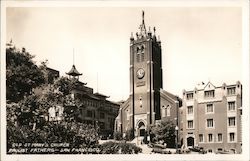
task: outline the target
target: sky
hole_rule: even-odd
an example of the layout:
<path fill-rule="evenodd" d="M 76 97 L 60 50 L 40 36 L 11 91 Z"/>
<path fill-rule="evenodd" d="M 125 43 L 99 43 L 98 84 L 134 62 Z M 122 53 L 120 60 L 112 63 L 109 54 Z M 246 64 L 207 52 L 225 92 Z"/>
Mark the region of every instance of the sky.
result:
<path fill-rule="evenodd" d="M 13 7 L 7 8 L 6 19 L 6 36 L 7 42 L 12 39 L 14 45 L 18 48 L 25 47 L 27 51 L 36 56 L 34 59 L 37 64 L 47 59 L 49 67 L 59 70 L 61 76 L 66 76 L 66 73 L 71 69 L 73 62 L 73 48 L 74 50 L 74 63 L 77 69 L 82 75 L 79 79 L 97 92 L 110 96 L 110 100 L 114 101 L 125 100 L 129 97 L 129 40 L 131 33 L 139 32 L 139 26 L 142 20 L 142 9 L 145 13 L 145 21 L 146 27 L 156 27 L 156 34 L 160 36 L 162 47 L 163 89 L 181 97 L 183 89 L 189 90 L 193 90 L 198 83 L 203 82 L 207 83 L 209 81 L 216 86 L 221 86 L 224 82 L 227 84 L 233 84 L 237 81 L 242 81 L 242 17 L 241 8 L 233 7 L 125 7 L 69 7 Z"/>

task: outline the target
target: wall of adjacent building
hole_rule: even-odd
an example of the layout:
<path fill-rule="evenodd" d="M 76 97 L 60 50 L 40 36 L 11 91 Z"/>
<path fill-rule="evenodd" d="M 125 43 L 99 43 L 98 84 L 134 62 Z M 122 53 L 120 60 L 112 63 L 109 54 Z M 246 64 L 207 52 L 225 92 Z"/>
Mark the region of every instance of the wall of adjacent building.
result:
<path fill-rule="evenodd" d="M 242 100 L 241 91 L 241 85 L 238 81 L 236 84 L 228 86 L 224 84 L 220 87 L 214 87 L 211 83 L 209 88 L 207 86 L 202 89 L 196 89 L 196 88 L 192 91 L 183 91 L 183 106 L 180 111 L 180 120 L 181 118 L 180 127 L 180 135 L 183 140 L 183 144 L 187 147 L 187 137 L 194 137 L 194 146 L 203 147 L 205 150 L 215 152 L 215 154 L 218 150 L 227 151 L 234 149 L 236 153 L 241 153 L 241 140 L 242 136 L 241 131 L 241 98 Z M 204 96 L 205 91 L 209 91 L 210 90 L 214 90 L 214 97 L 208 98 Z M 231 101 L 235 102 L 235 110 L 229 112 L 228 102 L 233 102 Z M 235 117 L 235 126 L 229 127 L 229 117 Z M 235 94 L 228 94 L 226 89 L 235 87 Z M 213 119 L 213 127 L 207 127 L 207 119 Z M 213 112 L 207 112 L 207 108 L 208 104 L 213 104 Z M 230 142 L 230 133 L 235 133 L 235 142 Z M 193 128 L 188 128 L 188 121 L 193 119 Z M 213 134 L 213 142 L 208 142 L 208 134 Z M 193 113 L 188 115 L 188 109 L 189 105 L 193 107 Z M 187 95 L 193 92 L 193 99 L 187 99 Z M 218 133 L 222 134 L 222 141 L 218 141 Z M 203 142 L 200 142 L 199 134 L 203 134 Z"/>

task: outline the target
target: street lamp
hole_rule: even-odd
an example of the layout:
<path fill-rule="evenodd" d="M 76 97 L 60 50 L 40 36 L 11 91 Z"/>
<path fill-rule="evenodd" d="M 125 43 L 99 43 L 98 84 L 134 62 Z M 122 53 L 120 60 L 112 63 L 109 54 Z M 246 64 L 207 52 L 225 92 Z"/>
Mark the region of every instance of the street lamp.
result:
<path fill-rule="evenodd" d="M 178 118 L 179 114 L 178 116 L 179 108 L 179 101 L 176 101 L 178 100 L 178 96 L 177 98 L 176 96 L 177 100 L 175 101 L 176 105 L 176 119 L 175 117 L 176 125 L 175 129 L 176 133 L 176 152 L 178 155 L 178 129 L 179 131 L 178 122 Z"/>
<path fill-rule="evenodd" d="M 176 143 L 176 152 L 178 155 L 178 131 L 179 129 L 177 125 L 176 125 L 175 129 L 176 133 L 176 140 L 175 138 L 176 142 L 175 145 Z"/>

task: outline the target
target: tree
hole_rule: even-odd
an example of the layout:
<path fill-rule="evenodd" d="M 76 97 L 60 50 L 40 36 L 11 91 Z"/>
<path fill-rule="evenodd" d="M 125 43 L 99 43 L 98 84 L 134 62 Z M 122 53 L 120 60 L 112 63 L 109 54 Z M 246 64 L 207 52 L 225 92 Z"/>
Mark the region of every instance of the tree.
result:
<path fill-rule="evenodd" d="M 53 85 L 55 89 L 57 89 L 65 95 L 68 95 L 70 92 L 73 86 L 74 82 L 66 77 L 62 77 L 58 79 L 54 82 L 54 85 Z"/>
<path fill-rule="evenodd" d="M 152 140 L 157 142 L 162 141 L 167 144 L 167 147 L 173 147 L 171 148 L 175 147 L 175 136 L 176 138 L 175 131 L 175 125 L 170 121 L 161 121 L 161 123 L 153 126 L 151 128 L 151 136 L 153 136 L 153 138 Z"/>
<path fill-rule="evenodd" d="M 29 95 L 31 93 L 32 89 L 44 83 L 45 82 L 45 78 L 42 71 L 41 70 L 33 61 L 34 56 L 30 55 L 23 47 L 21 52 L 14 47 L 10 46 L 6 49 L 6 94 L 7 100 L 8 100 L 12 102 L 17 102 L 22 99 L 25 95 Z"/>
<path fill-rule="evenodd" d="M 6 50 L 6 61 L 7 97 L 8 101 L 6 106 L 7 110 L 7 149 L 11 148 L 13 143 L 70 143 L 70 148 L 82 148 L 98 146 L 98 132 L 99 126 L 95 127 L 91 125 L 87 125 L 80 122 L 79 112 L 79 108 L 83 106 L 82 102 L 76 98 L 71 97 L 70 92 L 78 83 L 65 77 L 61 77 L 51 84 L 45 84 L 46 70 L 46 65 L 47 61 L 43 62 L 39 68 L 32 60 L 35 57 L 31 55 L 23 48 L 21 52 L 14 47 L 8 46 Z M 64 106 L 64 119 L 59 122 L 50 121 L 45 117 L 48 117 L 50 108 L 57 106 Z"/>
<path fill-rule="evenodd" d="M 98 146 L 98 132 L 99 128 L 98 126 L 88 125 L 81 123 L 79 119 L 79 108 L 83 105 L 78 99 L 74 99 L 69 95 L 64 95 L 59 89 L 57 85 L 53 84 L 45 84 L 34 90 L 33 94 L 26 96 L 20 101 L 16 103 L 7 104 L 7 149 L 10 149 L 12 147 L 12 143 L 49 143 L 69 143 L 71 148 L 93 148 Z M 48 109 L 56 105 L 60 105 L 64 106 L 64 119 L 59 122 L 55 121 L 56 122 L 46 120 L 45 117 L 48 116 Z M 64 78 L 59 78 L 58 81 L 64 83 Z M 40 92 L 36 92 L 36 90 L 40 90 Z"/>

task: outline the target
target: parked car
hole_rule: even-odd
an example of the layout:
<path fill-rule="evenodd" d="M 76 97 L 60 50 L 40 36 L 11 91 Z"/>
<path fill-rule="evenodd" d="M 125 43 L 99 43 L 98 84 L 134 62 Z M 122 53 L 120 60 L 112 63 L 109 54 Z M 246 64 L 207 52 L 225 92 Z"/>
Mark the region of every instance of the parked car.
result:
<path fill-rule="evenodd" d="M 199 152 L 200 154 L 204 154 L 207 152 L 202 148 L 204 147 L 195 146 L 194 147 L 190 147 L 189 150 L 195 152 Z"/>

